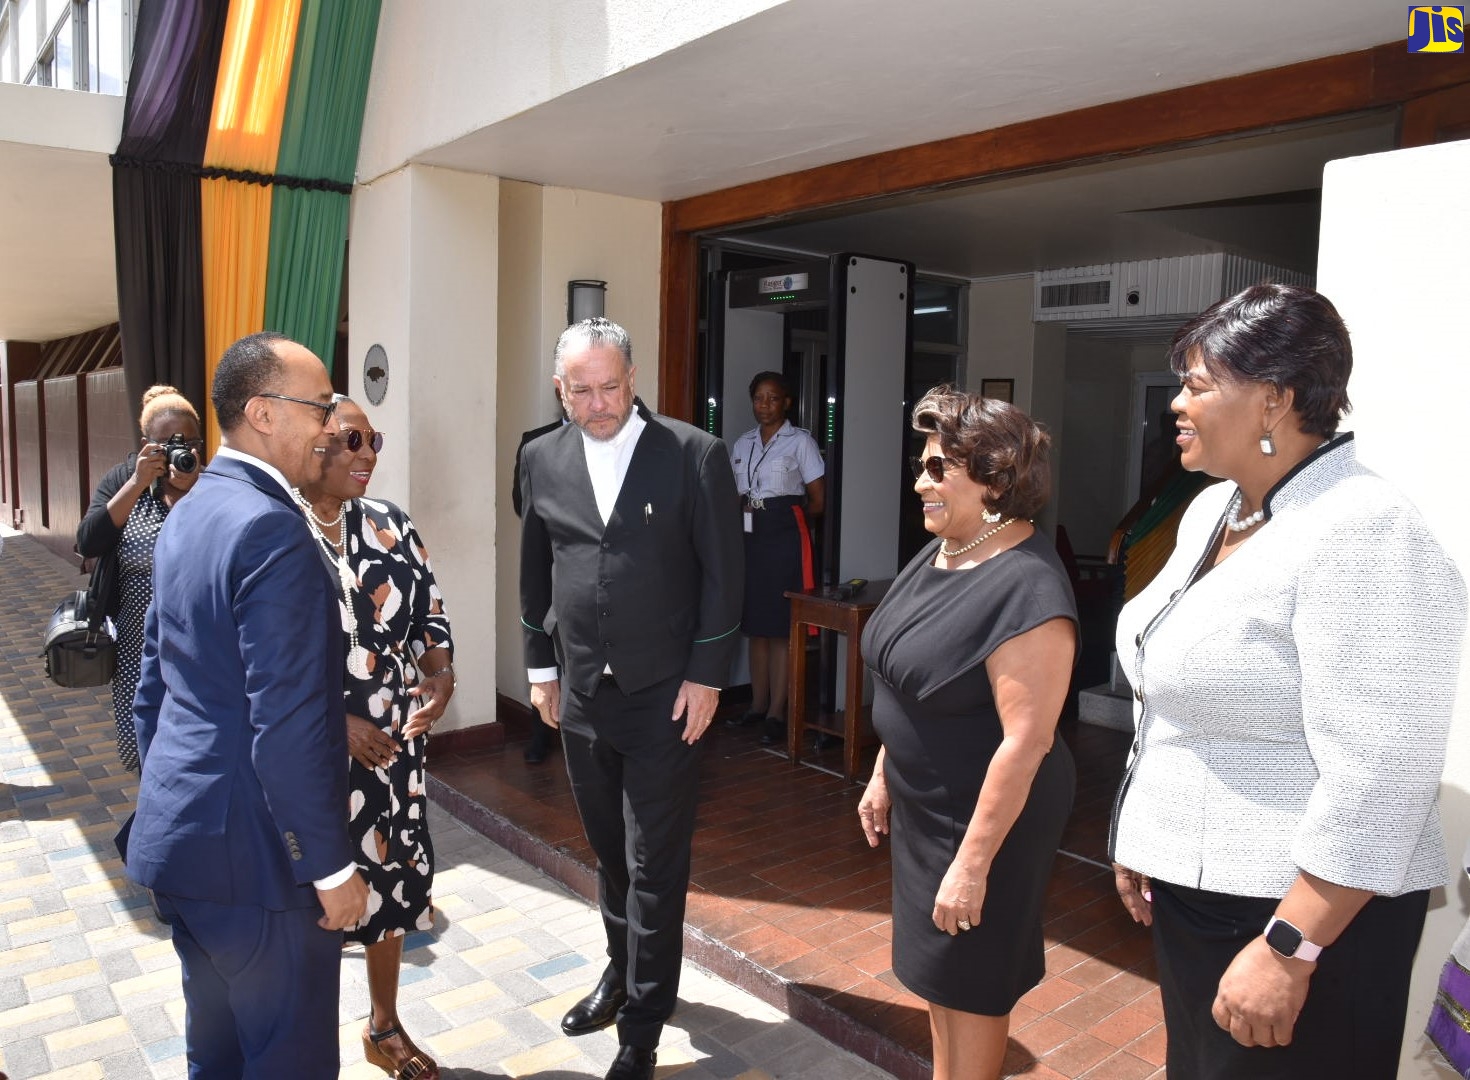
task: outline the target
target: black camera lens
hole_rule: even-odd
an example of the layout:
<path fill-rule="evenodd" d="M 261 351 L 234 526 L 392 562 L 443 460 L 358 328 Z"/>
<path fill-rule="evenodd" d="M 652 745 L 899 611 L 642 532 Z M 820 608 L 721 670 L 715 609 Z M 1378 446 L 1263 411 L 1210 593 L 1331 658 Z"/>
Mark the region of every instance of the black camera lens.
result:
<path fill-rule="evenodd" d="M 176 433 L 168 439 L 161 449 L 166 456 L 166 460 L 171 467 L 182 473 L 192 473 L 198 468 L 198 458 L 181 434 Z"/>

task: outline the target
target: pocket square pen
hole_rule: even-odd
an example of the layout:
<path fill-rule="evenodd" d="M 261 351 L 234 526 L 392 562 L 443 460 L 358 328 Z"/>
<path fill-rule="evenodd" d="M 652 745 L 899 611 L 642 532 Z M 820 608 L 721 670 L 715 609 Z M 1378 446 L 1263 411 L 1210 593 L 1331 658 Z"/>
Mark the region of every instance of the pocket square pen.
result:
<path fill-rule="evenodd" d="M 644 509 L 645 526 L 650 523 L 652 514 L 653 512 L 651 503 L 646 503 Z"/>

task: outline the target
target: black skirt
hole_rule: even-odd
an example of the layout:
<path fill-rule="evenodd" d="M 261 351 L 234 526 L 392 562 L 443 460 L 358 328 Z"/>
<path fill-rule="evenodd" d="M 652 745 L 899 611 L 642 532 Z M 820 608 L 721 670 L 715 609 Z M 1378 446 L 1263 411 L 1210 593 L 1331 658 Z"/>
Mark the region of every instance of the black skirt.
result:
<path fill-rule="evenodd" d="M 801 496 L 764 499 L 763 508 L 750 511 L 753 530 L 744 534 L 745 566 L 745 587 L 741 629 L 746 636 L 780 638 L 789 636 L 790 606 L 784 592 L 813 588 L 814 582 L 811 541 Z"/>
<path fill-rule="evenodd" d="M 1322 952 L 1290 1044 L 1283 1047 L 1243 1047 L 1215 1023 L 1211 1011 L 1222 975 L 1241 949 L 1262 932 L 1280 902 L 1276 899 L 1235 896 L 1152 881 L 1153 935 L 1167 1030 L 1167 1075 L 1205 1080 L 1310 1080 L 1351 1077 L 1355 1080 L 1393 1080 L 1397 1073 L 1413 960 L 1427 912 L 1428 892 L 1421 890 L 1393 898 L 1375 897 L 1362 909 L 1339 938 Z"/>

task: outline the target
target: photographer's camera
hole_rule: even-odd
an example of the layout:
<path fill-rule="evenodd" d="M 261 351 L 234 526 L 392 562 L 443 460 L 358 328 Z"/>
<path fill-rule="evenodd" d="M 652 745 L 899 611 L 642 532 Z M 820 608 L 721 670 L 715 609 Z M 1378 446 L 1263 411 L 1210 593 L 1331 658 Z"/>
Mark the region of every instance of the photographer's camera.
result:
<path fill-rule="evenodd" d="M 192 473 L 198 468 L 199 460 L 194 449 L 181 433 L 175 433 L 159 448 L 158 452 L 164 454 L 169 466 L 181 473 Z"/>

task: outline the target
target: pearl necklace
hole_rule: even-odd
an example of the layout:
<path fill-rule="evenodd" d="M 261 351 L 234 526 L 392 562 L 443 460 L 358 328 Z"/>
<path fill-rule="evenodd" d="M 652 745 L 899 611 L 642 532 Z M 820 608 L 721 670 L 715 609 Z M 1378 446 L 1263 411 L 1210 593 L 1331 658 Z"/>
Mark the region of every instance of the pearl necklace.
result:
<path fill-rule="evenodd" d="M 335 519 L 323 523 L 298 490 L 295 494 L 297 500 L 307 511 L 307 523 L 311 531 L 326 549 L 336 568 L 343 599 L 344 626 L 349 638 L 346 665 L 349 673 L 359 679 L 369 679 L 366 651 L 360 647 L 352 594 L 357 585 L 356 577 L 349 564 L 346 542 L 347 528 L 345 517 L 350 500 L 344 500 Z M 323 527 L 338 527 L 339 535 L 335 547 L 323 532 Z"/>
<path fill-rule="evenodd" d="M 1243 533 L 1264 521 L 1264 509 L 1260 508 L 1242 518 L 1235 518 L 1235 514 L 1241 506 L 1242 496 L 1238 493 L 1229 510 L 1229 517 L 1225 524 L 1232 533 Z"/>
<path fill-rule="evenodd" d="M 1006 519 L 994 528 L 987 531 L 968 543 L 958 548 L 948 551 L 942 541 L 938 553 L 945 558 L 952 558 L 965 553 L 975 548 L 984 542 L 1002 531 L 1018 519 L 1012 516 Z"/>

